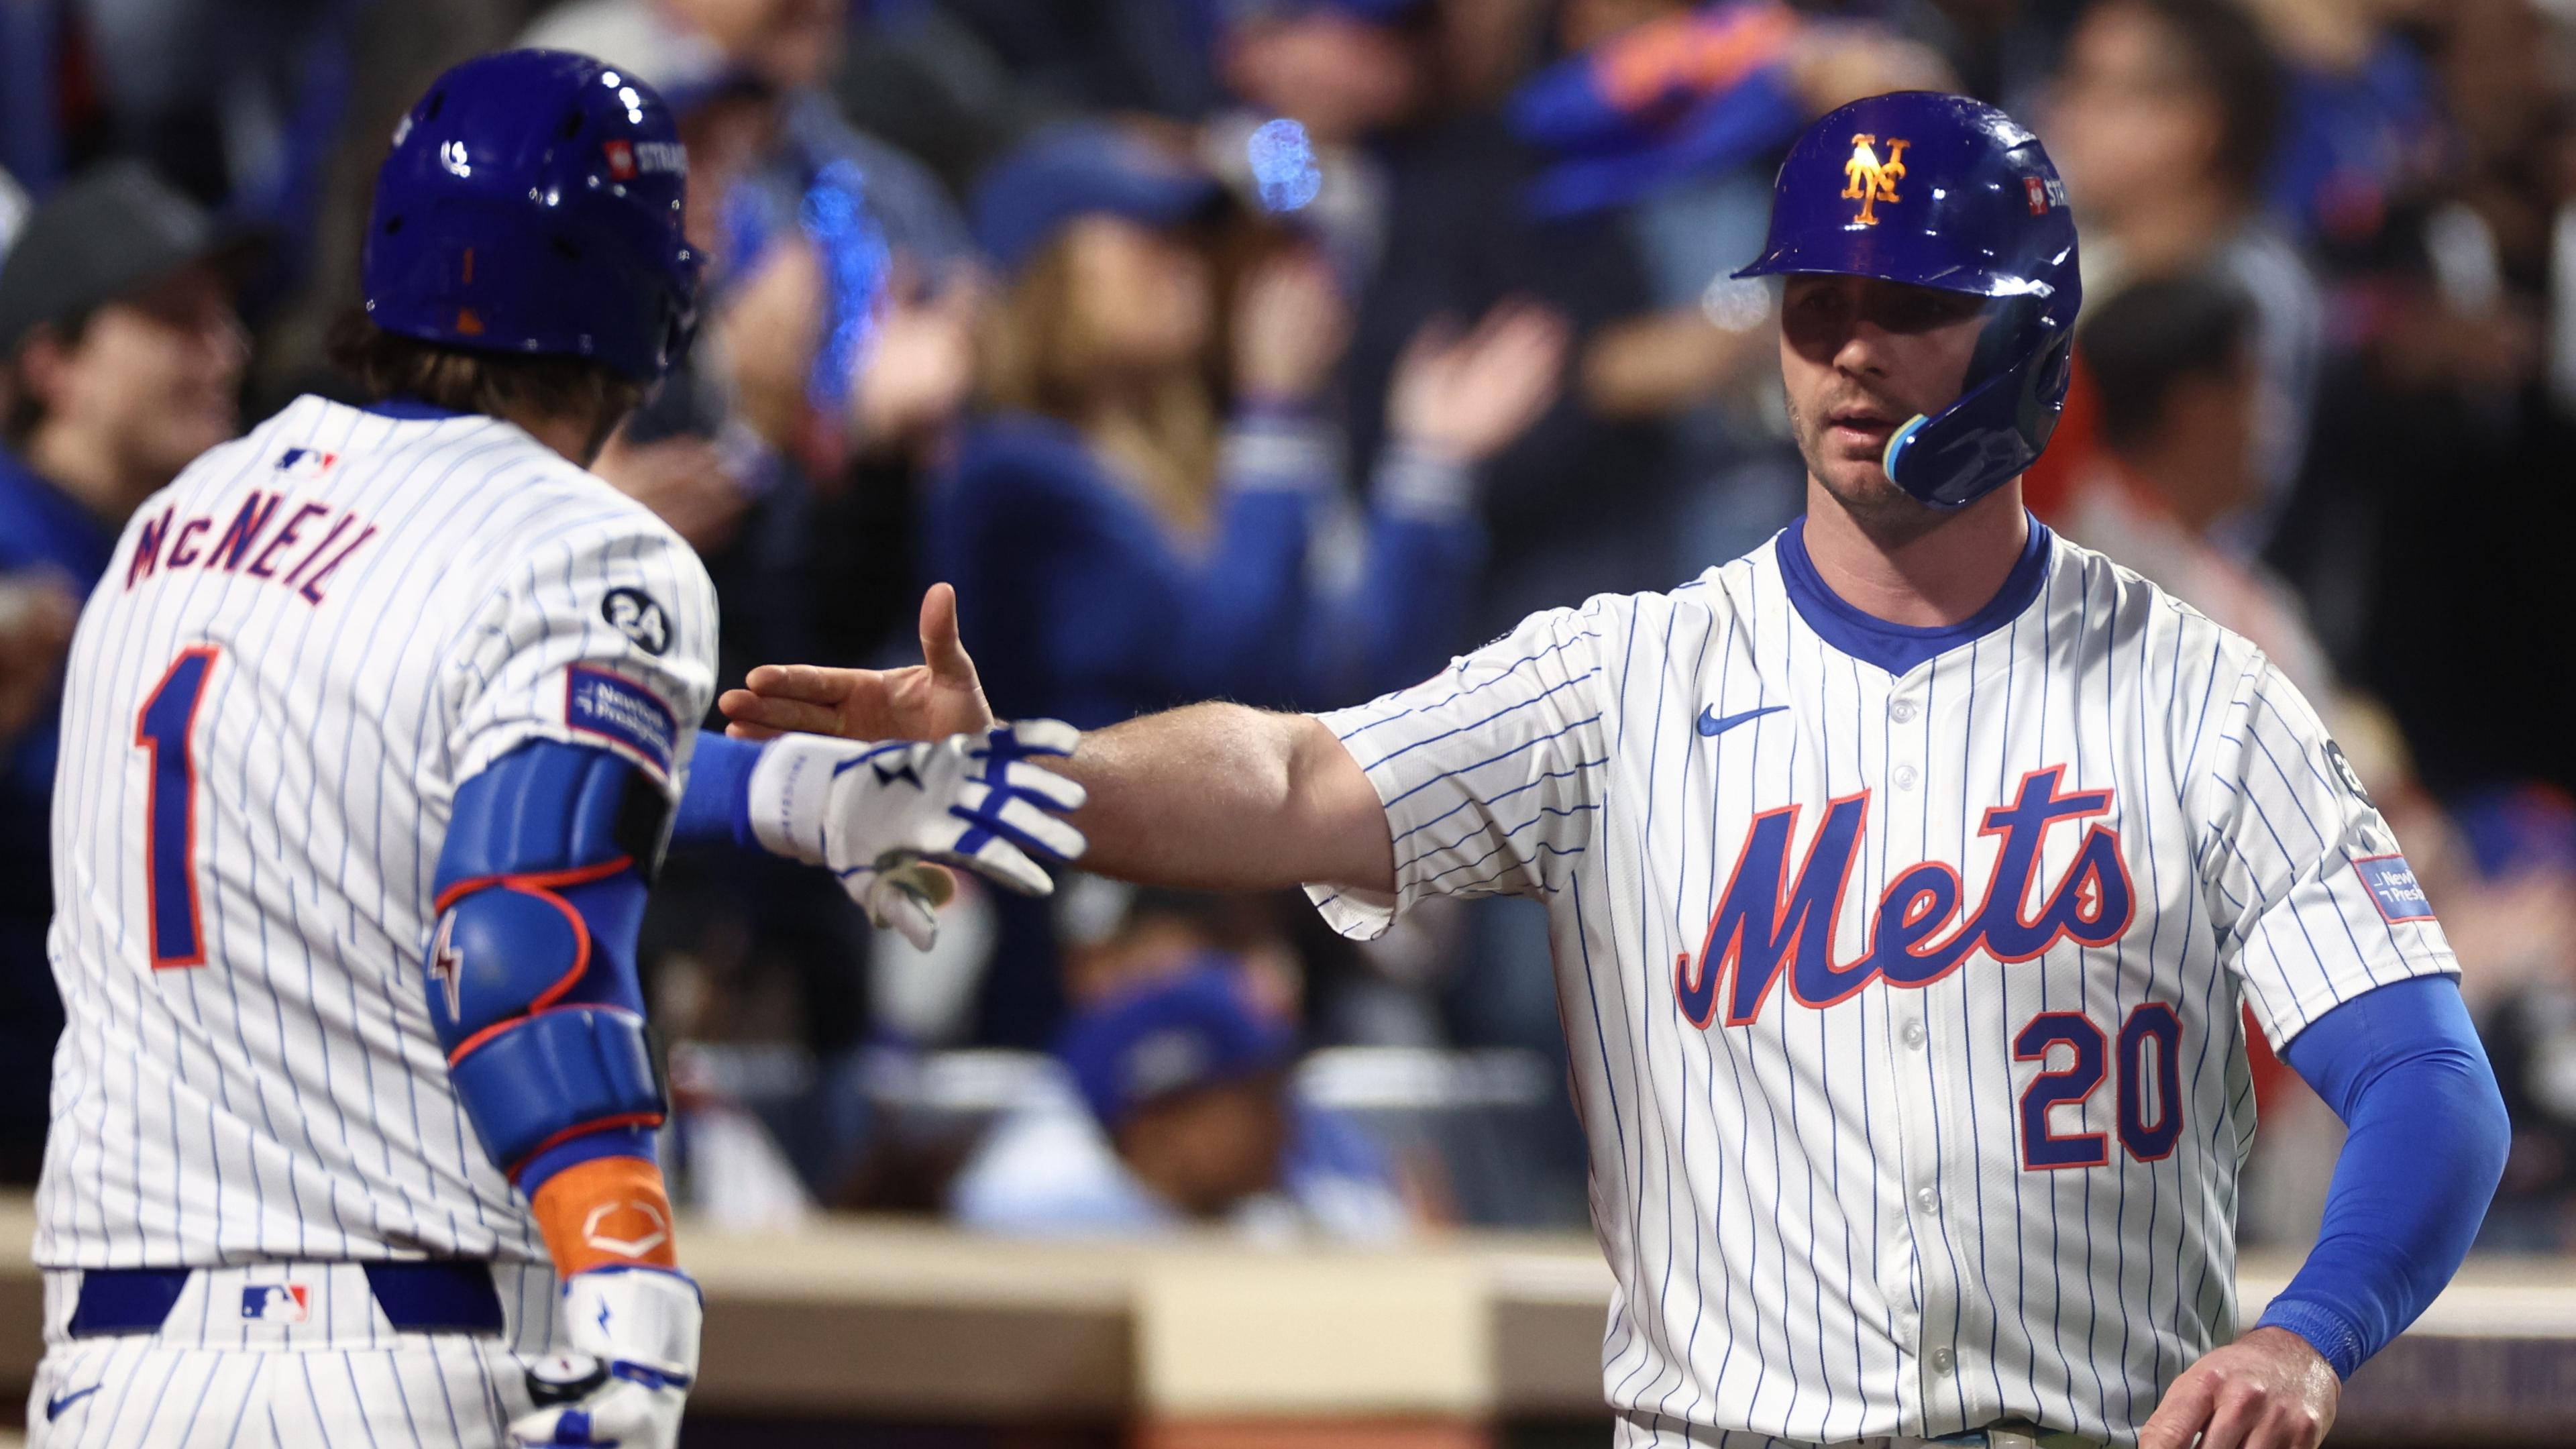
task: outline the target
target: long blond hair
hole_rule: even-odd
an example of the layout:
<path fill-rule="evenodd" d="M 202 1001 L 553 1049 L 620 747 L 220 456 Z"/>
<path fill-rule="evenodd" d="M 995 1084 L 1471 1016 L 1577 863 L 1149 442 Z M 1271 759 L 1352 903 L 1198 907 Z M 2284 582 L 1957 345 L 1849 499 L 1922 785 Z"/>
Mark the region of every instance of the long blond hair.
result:
<path fill-rule="evenodd" d="M 1186 536 L 1204 534 L 1213 513 L 1218 434 L 1215 403 L 1200 365 L 1187 363 L 1103 405 L 1102 389 L 1109 374 L 1093 313 L 1075 289 L 1069 239 L 1060 236 L 1026 266 L 985 315 L 979 349 L 979 393 L 987 408 L 1033 412 L 1058 419 L 1077 428 L 1164 522 Z"/>

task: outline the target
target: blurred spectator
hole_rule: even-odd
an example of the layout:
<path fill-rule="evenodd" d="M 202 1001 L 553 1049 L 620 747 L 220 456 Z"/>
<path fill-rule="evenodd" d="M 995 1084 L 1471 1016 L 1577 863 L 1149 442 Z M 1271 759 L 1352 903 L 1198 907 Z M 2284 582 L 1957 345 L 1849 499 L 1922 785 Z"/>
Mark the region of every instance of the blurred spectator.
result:
<path fill-rule="evenodd" d="M 1025 1234 L 1152 1234 L 1209 1222 L 1268 1237 L 1308 1233 L 1355 1241 L 1383 1241 L 1403 1234 L 1409 1215 L 1382 1152 L 1353 1126 L 1298 1099 L 1288 1076 L 1296 1054 L 1291 1030 L 1251 1000 L 1242 973 L 1224 957 L 1203 955 L 1177 975 L 1148 980 L 1075 1015 L 1054 1051 L 1062 1071 L 1040 1080 L 992 1129 L 950 1190 L 951 1215 L 970 1227 Z"/>
<path fill-rule="evenodd" d="M 965 626 L 999 707 L 1097 726 L 1175 702 L 1221 695 L 1283 704 L 1363 697 L 1435 667 L 1459 641 L 1458 603 L 1475 559 L 1474 466 L 1515 436 L 1552 394 L 1562 338 L 1551 317 L 1527 308 L 1502 308 L 1465 336 L 1428 328 L 1409 351 L 1386 407 L 1400 441 L 1372 481 L 1369 555 L 1355 590 L 1319 595 L 1309 561 L 1321 509 L 1339 490 L 1340 459 L 1316 411 L 1349 325 L 1330 273 L 1292 246 L 1253 265 L 1236 300 L 1230 363 L 1236 413 L 1220 434 L 1218 398 L 1205 380 L 1215 322 L 1208 262 L 1187 227 L 1221 200 L 1207 174 L 1105 128 L 1074 128 L 1041 136 L 997 169 L 978 196 L 977 231 L 1011 279 L 985 342 L 985 391 L 992 411 L 967 437 L 954 476 L 931 503 L 931 570 L 959 586 Z"/>
<path fill-rule="evenodd" d="M 1365 555 L 1347 587 L 1319 587 L 1318 534 L 1342 488 L 1338 447 L 1317 409 L 1349 326 L 1331 272 L 1293 246 L 1255 263 L 1236 298 L 1230 365 L 1236 414 L 1220 431 L 1220 399 L 1208 382 L 1216 320 L 1204 237 L 1190 231 L 1222 205 L 1222 191 L 1206 172 L 1106 127 L 1073 127 L 1041 135 L 996 168 L 977 197 L 976 231 L 1009 280 L 983 340 L 985 415 L 966 435 L 954 473 L 929 500 L 927 562 L 932 576 L 958 585 L 963 624 L 997 708 L 1095 727 L 1174 703 L 1216 696 L 1283 704 L 1359 698 L 1429 672 L 1461 641 L 1463 603 L 1478 555 L 1474 466 L 1517 434 L 1553 392 L 1563 342 L 1556 322 L 1532 308 L 1502 308 L 1464 338 L 1429 329 L 1414 342 L 1387 406 L 1401 440 L 1372 479 Z M 987 1040 L 1033 1046 L 1053 1032 L 1061 999 L 1043 910 L 1001 902 L 1002 937 L 984 1019 Z"/>
<path fill-rule="evenodd" d="M 2268 554 L 2305 593 L 2322 636 L 2347 674 L 2388 701 L 2422 754 L 2428 778 L 2447 793 L 2529 776 L 2576 788 L 2576 768 L 2563 723 L 2551 711 L 2475 705 L 2526 668 L 2530 642 L 2576 632 L 2576 597 L 2562 586 L 2566 538 L 2576 531 L 2576 496 L 2529 482 L 2556 472 L 2576 439 L 2576 412 L 2552 381 L 2576 356 L 2576 164 L 2576 79 L 2559 59 L 2570 41 L 2568 21 L 2527 0 L 2473 0 L 2426 13 L 2421 33 L 2442 86 L 2444 167 L 2414 195 L 2395 198 L 2384 224 L 2363 243 L 2337 244 L 2336 328 L 2347 354 L 2322 395 L 2310 475 Z"/>
<path fill-rule="evenodd" d="M 256 244 L 218 231 L 206 214 L 138 166 L 124 162 L 101 168 L 58 193 L 35 211 L 0 269 L 0 574 L 41 568 L 82 597 L 100 580 L 123 524 L 135 509 L 200 453 L 233 437 L 245 344 L 231 298 Z M 0 755 L 0 1034 L 0 1174 L 32 1174 L 44 1130 L 51 1046 L 62 1021 L 43 945 L 51 913 L 50 810 L 57 740 L 52 724 L 39 722 Z"/>
<path fill-rule="evenodd" d="M 2099 393 L 2101 457 L 2077 481 L 2062 522 L 2071 538 L 2103 551 L 2262 647 L 2309 700 L 2330 711 L 2336 690 L 2330 664 L 2307 627 L 2298 598 L 2268 572 L 2221 550 L 2210 540 L 2221 524 L 2260 494 L 2251 444 L 2257 409 L 2254 306 L 2232 281 L 2203 272 L 2141 281 L 2087 308 L 2078 346 Z"/>
<path fill-rule="evenodd" d="M 2259 494 L 2227 522 L 2235 550 L 2248 553 L 2263 543 L 2301 466 L 2324 348 L 2322 299 L 2308 265 L 2262 208 L 2260 188 L 2278 137 L 2284 71 L 2254 19 L 2233 0 L 2103 0 L 2087 11 L 2070 39 L 2062 74 L 2039 125 L 2079 213 L 2087 292 L 2107 296 L 2133 280 L 2209 268 L 2233 279 L 2254 302 L 2257 405 L 2252 446 Z"/>
<path fill-rule="evenodd" d="M 1346 288 L 1355 289 L 1377 270 L 1384 249 L 1389 199 L 1386 169 L 1371 147 L 1376 138 L 1421 112 L 1429 87 L 1418 0 L 1233 0 L 1215 5 L 1214 64 L 1227 92 L 1239 105 L 1208 118 L 1202 157 L 1240 195 L 1259 199 L 1272 211 L 1295 213 L 1298 223 L 1318 235 Z M 1255 159 L 1261 127 L 1284 120 L 1306 150 L 1312 178 L 1285 198 L 1265 192 Z"/>
<path fill-rule="evenodd" d="M 2338 0 L 2248 0 L 2286 63 L 2280 140 L 2264 183 L 2271 204 L 2305 237 L 2338 247 L 2368 240 L 2386 222 L 2391 208 L 2421 188 L 2440 166 L 2446 127 L 2440 112 L 2436 77 L 2411 35 L 2391 24 L 2404 7 L 2385 3 L 2342 3 Z"/>

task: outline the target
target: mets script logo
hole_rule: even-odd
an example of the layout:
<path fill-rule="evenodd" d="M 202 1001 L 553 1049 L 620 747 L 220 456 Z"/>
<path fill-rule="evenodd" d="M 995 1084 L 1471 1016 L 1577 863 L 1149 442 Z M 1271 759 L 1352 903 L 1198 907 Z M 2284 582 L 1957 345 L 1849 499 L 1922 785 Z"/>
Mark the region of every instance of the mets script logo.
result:
<path fill-rule="evenodd" d="M 1726 1026 L 1754 1022 L 1785 968 L 1795 1001 L 1817 1009 L 1836 1005 L 1880 978 L 1897 987 L 1928 987 L 1980 952 L 2004 964 L 2036 959 L 2063 938 L 2098 947 L 2121 937 L 2133 918 L 2134 896 L 2115 828 L 2098 822 L 2086 828 L 2072 863 L 2049 888 L 2035 918 L 2024 916 L 2048 831 L 2057 824 L 2106 815 L 2114 801 L 2111 789 L 2058 793 L 2065 766 L 2049 766 L 2022 777 L 2013 804 L 1986 809 L 1979 834 L 2001 838 L 1982 900 L 1965 902 L 1959 873 L 1945 862 L 1921 862 L 1896 874 L 1882 894 L 1863 949 L 1853 960 L 1838 960 L 1834 930 L 1865 826 L 1869 791 L 1833 800 L 1793 879 L 1787 861 L 1800 807 L 1791 805 L 1756 816 L 1696 961 L 1687 953 L 1677 959 L 1675 983 L 1679 1005 L 1695 1026 L 1706 1028 L 1723 996 Z"/>
<path fill-rule="evenodd" d="M 1846 165 L 1847 185 L 1841 196 L 1861 202 L 1860 210 L 1852 220 L 1859 225 L 1876 225 L 1879 219 L 1874 209 L 1877 202 L 1896 203 L 1902 201 L 1895 187 L 1908 173 L 1902 157 L 1910 142 L 1901 138 L 1887 141 L 1887 156 L 1883 163 L 1876 153 L 1877 138 L 1867 132 L 1853 135 L 1853 153 Z"/>

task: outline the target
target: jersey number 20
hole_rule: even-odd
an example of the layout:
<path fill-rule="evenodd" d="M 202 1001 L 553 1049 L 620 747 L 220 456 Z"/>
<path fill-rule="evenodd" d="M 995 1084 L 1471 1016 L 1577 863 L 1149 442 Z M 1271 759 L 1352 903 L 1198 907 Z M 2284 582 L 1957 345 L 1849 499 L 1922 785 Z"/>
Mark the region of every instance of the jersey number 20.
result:
<path fill-rule="evenodd" d="M 192 744 L 196 714 L 220 651 L 211 645 L 184 650 L 172 663 L 139 712 L 134 743 L 149 754 L 146 836 L 146 880 L 152 965 L 156 969 L 200 966 L 206 959 L 195 867 L 196 771 Z"/>
<path fill-rule="evenodd" d="M 2069 1066 L 2041 1070 L 2024 1090 L 2019 1104 L 2024 1170 L 2100 1167 L 2109 1162 L 2106 1136 L 2100 1132 L 2060 1133 L 2051 1128 L 2050 1113 L 2059 1106 L 2082 1106 L 2113 1070 L 2118 1074 L 2117 1134 L 2130 1157 L 2141 1163 L 2159 1161 L 2171 1153 L 2182 1129 L 2182 1087 L 2179 1074 L 2180 1017 L 2171 1005 L 2146 1001 L 2133 1010 L 2118 1034 L 2115 1053 L 2108 1035 L 2081 1012 L 2047 1011 L 2033 1018 L 2013 1039 L 2015 1060 L 2045 1064 L 2052 1047 L 2065 1046 L 2073 1052 Z"/>

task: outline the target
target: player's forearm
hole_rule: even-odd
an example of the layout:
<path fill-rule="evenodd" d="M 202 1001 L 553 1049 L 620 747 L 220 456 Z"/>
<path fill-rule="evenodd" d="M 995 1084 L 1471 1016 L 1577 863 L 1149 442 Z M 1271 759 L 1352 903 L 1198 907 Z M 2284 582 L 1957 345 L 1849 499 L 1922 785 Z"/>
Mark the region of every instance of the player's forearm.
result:
<path fill-rule="evenodd" d="M 1206 704 L 1154 715 L 1086 735 L 1065 771 L 1089 789 L 1090 803 L 1072 818 L 1091 840 L 1084 868 L 1140 883 L 1213 890 L 1265 890 L 1318 882 L 1385 891 L 1393 887 L 1393 856 L 1382 807 L 1364 774 L 1327 728 L 1312 716 L 1268 712 L 1230 704 Z"/>
<path fill-rule="evenodd" d="M 586 1271 L 644 1266 L 674 1268 L 678 1261 L 666 1186 L 659 1165 L 648 1156 L 597 1157 L 563 1168 L 529 1190 L 530 1202 L 560 1277 Z"/>
<path fill-rule="evenodd" d="M 2362 994 L 2321 1018 L 2287 1047 L 2286 1058 L 2348 1124 L 2349 1132 L 2330 1187 L 2317 1243 L 2302 1268 L 2260 1321 L 2305 1337 L 2344 1376 L 2414 1321 L 2448 1281 L 2470 1248 L 2502 1170 L 2510 1129 L 2494 1077 L 2455 987 L 2447 976 L 2395 982 Z"/>

